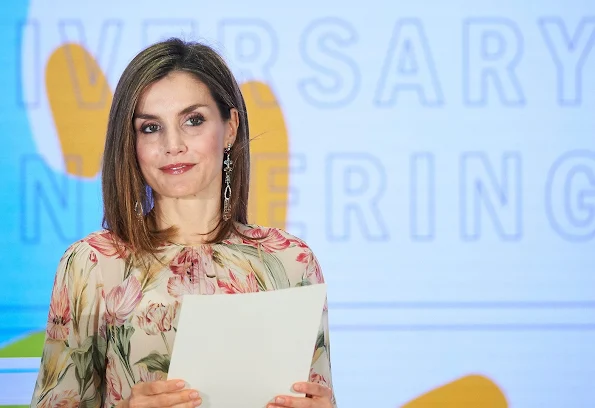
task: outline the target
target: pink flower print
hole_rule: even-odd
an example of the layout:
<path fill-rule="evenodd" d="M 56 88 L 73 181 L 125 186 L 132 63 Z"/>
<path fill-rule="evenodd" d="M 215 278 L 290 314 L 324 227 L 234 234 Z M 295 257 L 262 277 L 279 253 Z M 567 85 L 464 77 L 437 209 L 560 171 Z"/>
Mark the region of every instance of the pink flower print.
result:
<path fill-rule="evenodd" d="M 258 284 L 254 273 L 250 273 L 246 276 L 245 280 L 238 278 L 238 275 L 229 270 L 229 284 L 223 280 L 219 280 L 218 283 L 219 287 L 222 289 L 223 293 L 229 294 L 242 293 L 253 293 L 259 291 Z"/>
<path fill-rule="evenodd" d="M 144 364 L 139 364 L 138 366 L 139 372 L 140 382 L 152 382 L 156 381 L 165 380 L 165 376 L 164 373 L 158 371 L 150 372 Z"/>
<path fill-rule="evenodd" d="M 174 274 L 179 276 L 188 275 L 190 276 L 193 271 L 192 266 L 194 256 L 193 249 L 188 247 L 179 252 L 177 256 L 170 262 L 169 267 Z"/>
<path fill-rule="evenodd" d="M 313 261 L 308 264 L 306 272 L 306 278 L 310 281 L 314 283 L 324 283 L 324 278 L 319 264 L 314 258 Z"/>
<path fill-rule="evenodd" d="M 67 287 L 65 286 L 60 287 L 56 286 L 53 291 L 50 304 L 50 310 L 48 315 L 47 330 L 46 328 L 47 335 L 50 339 L 63 341 L 67 339 L 69 332 L 69 325 L 71 321 L 70 307 Z"/>
<path fill-rule="evenodd" d="M 128 256 L 127 250 L 122 246 L 117 247 L 110 232 L 106 230 L 105 232 L 94 234 L 86 240 L 89 245 L 105 256 L 110 257 L 116 256 L 116 258 L 123 258 Z"/>
<path fill-rule="evenodd" d="M 192 248 L 185 248 L 171 261 L 169 267 L 175 276 L 168 279 L 168 293 L 174 297 L 178 297 L 187 294 L 196 294 L 201 292 L 202 287 L 204 294 L 215 294 L 215 283 L 207 279 L 206 272 L 206 268 L 209 263 L 205 259 L 201 259 L 197 251 Z M 203 257 L 213 256 L 204 252 Z"/>
<path fill-rule="evenodd" d="M 296 261 L 307 264 L 311 262 L 313 258 L 313 254 L 309 249 L 298 254 L 297 258 L 296 256 Z"/>
<path fill-rule="evenodd" d="M 166 305 L 154 303 L 149 304 L 145 310 L 137 317 L 138 324 L 148 335 L 155 335 L 161 332 L 169 332 L 172 328 L 172 324 L 176 316 L 178 301 L 173 304 Z"/>
<path fill-rule="evenodd" d="M 216 287 L 214 283 L 206 278 L 206 274 L 202 274 L 199 278 L 199 281 L 201 285 L 204 289 L 204 294 L 210 295 L 215 293 L 216 291 Z"/>
<path fill-rule="evenodd" d="M 107 323 L 104 321 L 103 321 L 100 326 L 98 331 L 99 335 L 102 339 L 107 340 Z"/>
<path fill-rule="evenodd" d="M 123 325 L 133 311 L 142 299 L 142 292 L 140 282 L 133 276 L 131 276 L 121 284 L 111 289 L 107 296 L 105 296 L 106 312 L 106 318 L 107 324 L 112 325 L 119 326 Z"/>
<path fill-rule="evenodd" d="M 253 241 L 244 238 L 242 241 L 247 244 L 260 244 L 265 251 L 271 253 L 279 251 L 288 248 L 292 242 L 284 236 L 276 228 L 264 228 L 258 227 L 256 228 L 248 229 L 244 231 L 244 235 L 254 238 L 261 238 Z"/>
<path fill-rule="evenodd" d="M 89 260 L 93 263 L 97 263 L 97 257 L 94 251 L 91 251 L 89 255 Z"/>
<path fill-rule="evenodd" d="M 302 248 L 307 248 L 302 252 L 297 255 L 296 261 L 306 264 L 305 278 L 309 281 L 313 283 L 324 283 L 324 278 L 319 264 L 312 251 L 306 246 L 297 245 Z"/>
<path fill-rule="evenodd" d="M 316 373 L 312 367 L 310 370 L 309 382 L 316 383 L 322 385 L 326 387 L 330 387 L 330 386 L 326 378 L 320 374 Z"/>
<path fill-rule="evenodd" d="M 201 251 L 203 255 L 204 259 L 212 259 L 213 253 L 213 249 L 211 245 L 204 245 L 202 246 L 201 247 Z"/>
<path fill-rule="evenodd" d="M 197 255 L 199 263 L 199 274 L 204 274 L 204 276 L 208 276 L 209 271 L 213 272 L 214 277 L 213 266 L 213 250 L 212 246 L 202 246 Z"/>
<path fill-rule="evenodd" d="M 122 385 L 120 377 L 115 366 L 113 357 L 109 354 L 107 360 L 106 373 L 106 379 L 108 395 L 108 400 L 111 406 L 116 405 L 118 402 L 123 400 L 122 393 Z"/>
<path fill-rule="evenodd" d="M 193 294 L 197 293 L 198 285 L 196 284 L 196 280 L 191 277 L 179 276 L 176 276 L 169 278 L 167 288 L 169 294 L 174 297 L 179 297 L 188 294 Z"/>
<path fill-rule="evenodd" d="M 297 247 L 302 248 L 309 249 L 309 248 L 305 242 L 300 239 L 292 239 L 291 242 L 296 244 Z"/>
<path fill-rule="evenodd" d="M 43 402 L 40 406 L 40 408 L 78 408 L 80 403 L 80 398 L 77 393 L 73 390 L 67 390 L 61 392 L 58 394 L 51 394 L 51 396 L 45 398 Z"/>

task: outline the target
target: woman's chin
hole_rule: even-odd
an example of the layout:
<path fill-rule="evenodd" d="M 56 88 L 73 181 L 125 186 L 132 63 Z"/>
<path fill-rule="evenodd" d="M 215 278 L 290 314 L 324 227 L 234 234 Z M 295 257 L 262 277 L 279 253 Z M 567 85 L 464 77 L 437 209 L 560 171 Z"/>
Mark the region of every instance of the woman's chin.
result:
<path fill-rule="evenodd" d="M 157 194 L 157 199 L 181 199 L 179 200 L 188 199 L 195 199 L 204 196 L 204 190 L 193 188 L 170 188 L 164 189 Z"/>

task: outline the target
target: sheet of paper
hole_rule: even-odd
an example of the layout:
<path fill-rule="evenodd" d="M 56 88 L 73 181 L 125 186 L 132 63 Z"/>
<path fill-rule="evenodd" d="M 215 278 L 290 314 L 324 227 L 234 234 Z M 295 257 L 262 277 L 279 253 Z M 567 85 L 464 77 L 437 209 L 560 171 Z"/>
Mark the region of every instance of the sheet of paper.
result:
<path fill-rule="evenodd" d="M 203 408 L 264 408 L 277 394 L 298 395 L 291 390 L 292 384 L 299 381 L 307 382 L 326 296 L 326 284 L 317 284 L 308 286 L 256 293 L 206 296 L 188 295 L 184 297 L 171 359 L 168 378 L 185 380 L 193 388 L 198 389 L 203 399 Z"/>

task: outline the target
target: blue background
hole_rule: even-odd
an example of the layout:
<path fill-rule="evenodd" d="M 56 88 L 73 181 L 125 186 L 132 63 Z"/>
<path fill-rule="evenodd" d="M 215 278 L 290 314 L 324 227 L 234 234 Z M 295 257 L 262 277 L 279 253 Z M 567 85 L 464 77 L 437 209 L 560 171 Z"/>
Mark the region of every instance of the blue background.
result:
<path fill-rule="evenodd" d="M 511 1 L 392 2 L 375 0 L 364 3 L 302 1 L 296 5 L 262 1 L 217 4 L 192 1 L 145 2 L 81 4 L 13 1 L 3 5 L 0 20 L 0 123 L 4 132 L 0 168 L 0 270 L 0 348 L 45 327 L 51 285 L 58 260 L 69 243 L 100 227 L 101 209 L 99 179 L 78 179 L 64 174 L 45 94 L 43 74 L 49 53 L 68 39 L 82 42 L 106 73 L 112 89 L 127 62 L 144 46 L 170 34 L 206 41 L 221 50 L 241 82 L 254 79 L 269 83 L 281 105 L 289 133 L 291 162 L 288 230 L 308 240 L 321 262 L 329 288 L 334 383 L 340 407 L 398 407 L 424 393 L 465 376 L 478 373 L 496 383 L 513 407 L 595 407 L 595 250 L 595 4 L 591 1 L 540 1 L 539 6 Z M 0 404 L 27 403 L 35 370 L 8 360 L 0 365 Z M 33 35 L 25 42 L 21 27 L 25 21 Z"/>

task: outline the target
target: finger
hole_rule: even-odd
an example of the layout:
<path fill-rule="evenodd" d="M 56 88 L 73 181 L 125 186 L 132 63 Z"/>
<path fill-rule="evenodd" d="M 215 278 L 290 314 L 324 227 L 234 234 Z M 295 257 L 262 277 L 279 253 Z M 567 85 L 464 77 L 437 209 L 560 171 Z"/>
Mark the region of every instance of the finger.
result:
<path fill-rule="evenodd" d="M 192 408 L 201 406 L 202 402 L 202 400 L 199 396 L 199 398 L 191 401 L 178 404 L 171 406 L 171 408 Z"/>
<path fill-rule="evenodd" d="M 320 384 L 311 382 L 299 382 L 294 384 L 293 389 L 298 392 L 306 394 L 312 396 L 313 398 L 318 397 L 324 397 L 329 398 L 332 396 L 332 392 L 330 388 Z"/>
<path fill-rule="evenodd" d="M 151 399 L 151 406 L 160 408 L 165 407 L 178 407 L 179 405 L 184 407 L 188 406 L 189 407 L 199 406 L 202 401 L 199 394 L 196 390 L 190 389 L 179 391 L 169 393 L 165 393 L 155 396 L 150 397 Z"/>
<path fill-rule="evenodd" d="M 310 398 L 298 397 L 294 397 L 288 396 L 282 395 L 284 396 L 279 396 L 274 399 L 274 403 L 267 406 L 267 408 L 316 408 L 316 401 Z"/>
<path fill-rule="evenodd" d="M 170 380 L 166 381 L 160 380 L 162 381 L 145 382 L 136 384 L 132 389 L 132 396 L 150 396 L 155 395 L 182 390 L 185 386 L 185 382 L 180 380 Z"/>

